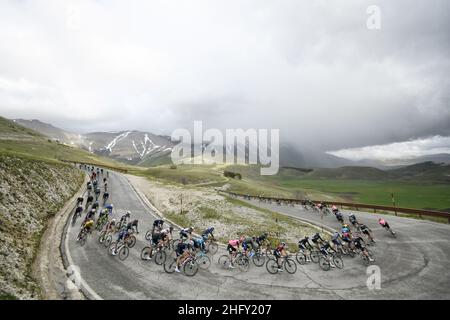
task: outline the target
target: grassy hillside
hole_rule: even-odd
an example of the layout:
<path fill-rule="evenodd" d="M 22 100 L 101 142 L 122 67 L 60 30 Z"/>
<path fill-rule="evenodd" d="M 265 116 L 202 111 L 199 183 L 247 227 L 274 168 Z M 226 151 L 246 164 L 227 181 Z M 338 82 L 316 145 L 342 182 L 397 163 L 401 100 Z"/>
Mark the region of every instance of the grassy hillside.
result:
<path fill-rule="evenodd" d="M 31 276 L 31 266 L 37 252 L 41 236 L 45 229 L 47 222 L 79 188 L 83 181 L 83 174 L 69 165 L 31 159 L 26 157 L 10 156 L 0 153 L 0 288 L 0 299 L 5 299 L 15 297 L 22 299 L 28 299 L 39 298 L 40 291 L 36 281 Z"/>
<path fill-rule="evenodd" d="M 58 162 L 58 160 L 71 160 L 79 162 L 89 162 L 101 165 L 124 168 L 126 165 L 108 158 L 98 156 L 77 148 L 62 144 L 57 143 L 30 129 L 24 127 L 2 117 L 0 117 L 0 153 L 12 156 L 17 156 L 34 160 L 41 160 L 49 162 Z"/>

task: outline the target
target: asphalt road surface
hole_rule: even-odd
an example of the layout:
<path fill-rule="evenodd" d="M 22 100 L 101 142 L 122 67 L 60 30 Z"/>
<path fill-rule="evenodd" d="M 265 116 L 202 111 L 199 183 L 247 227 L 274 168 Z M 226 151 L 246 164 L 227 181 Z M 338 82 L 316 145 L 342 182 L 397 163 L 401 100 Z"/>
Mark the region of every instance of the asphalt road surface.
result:
<path fill-rule="evenodd" d="M 135 191 L 124 175 L 110 172 L 109 179 L 110 202 L 114 204 L 113 217 L 118 218 L 128 209 L 132 212 L 131 218 L 139 220 L 139 232 L 136 244 L 125 261 L 109 255 L 105 247 L 97 242 L 98 232 L 94 231 L 82 248 L 75 240 L 79 230 L 80 219 L 68 228 L 66 252 L 70 262 L 82 277 L 81 286 L 84 292 L 89 298 L 104 299 L 362 299 L 450 299 L 450 225 L 388 216 L 387 220 L 397 233 L 397 240 L 377 225 L 378 215 L 368 213 L 356 212 L 357 219 L 366 224 L 373 230 L 377 244 L 369 248 L 376 254 L 376 265 L 380 268 L 381 287 L 368 289 L 367 280 L 371 274 L 360 257 L 350 258 L 344 257 L 344 269 L 332 269 L 328 272 L 322 271 L 318 265 L 313 263 L 298 267 L 296 274 L 292 275 L 285 272 L 274 275 L 269 274 L 264 266 L 259 268 L 252 264 L 248 272 L 242 272 L 238 269 L 224 270 L 217 265 L 217 258 L 225 252 L 221 247 L 218 253 L 212 257 L 211 267 L 207 270 L 201 270 L 193 277 L 188 277 L 182 274 L 168 274 L 164 272 L 163 267 L 140 259 L 141 249 L 148 244 L 144 237 L 146 231 L 151 228 L 155 215 Z M 253 204 L 302 219 L 312 221 L 337 229 L 339 224 L 333 215 L 321 219 L 319 215 L 308 211 L 303 211 L 300 207 L 281 206 L 251 200 Z"/>

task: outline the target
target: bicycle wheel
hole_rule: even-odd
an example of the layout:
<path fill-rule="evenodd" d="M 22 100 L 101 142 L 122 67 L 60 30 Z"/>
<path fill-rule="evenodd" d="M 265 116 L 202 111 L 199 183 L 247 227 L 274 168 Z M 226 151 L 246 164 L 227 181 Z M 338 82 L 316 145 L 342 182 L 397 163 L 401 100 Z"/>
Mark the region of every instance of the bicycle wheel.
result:
<path fill-rule="evenodd" d="M 264 265 L 265 261 L 265 256 L 261 254 L 258 252 L 257 254 L 256 252 L 252 258 L 253 263 L 258 267 L 262 267 Z"/>
<path fill-rule="evenodd" d="M 297 266 L 294 260 L 289 258 L 286 258 L 283 264 L 284 265 L 284 269 L 290 274 L 294 274 L 297 270 Z"/>
<path fill-rule="evenodd" d="M 122 262 L 123 261 L 128 257 L 129 253 L 129 248 L 125 245 L 123 245 L 120 249 L 118 253 L 119 258 Z"/>
<path fill-rule="evenodd" d="M 277 261 L 273 259 L 269 259 L 266 264 L 266 268 L 267 270 L 270 274 L 274 274 L 278 273 L 278 268 Z"/>
<path fill-rule="evenodd" d="M 166 260 L 166 255 L 165 251 L 161 250 L 159 250 L 155 255 L 155 263 L 158 265 L 163 265 Z"/>
<path fill-rule="evenodd" d="M 197 259 L 196 260 L 197 263 L 199 267 L 200 268 L 204 270 L 208 269 L 210 267 L 211 263 L 211 262 L 210 258 L 206 255 L 203 255 Z"/>
<path fill-rule="evenodd" d="M 310 254 L 311 260 L 312 262 L 317 263 L 319 262 L 320 258 L 320 256 L 318 251 L 312 251 Z"/>
<path fill-rule="evenodd" d="M 218 244 L 215 242 L 210 242 L 207 249 L 207 252 L 212 254 L 213 255 L 217 253 L 218 249 Z"/>
<path fill-rule="evenodd" d="M 230 257 L 227 255 L 223 255 L 218 259 L 218 263 L 222 268 L 227 269 L 228 269 L 231 263 Z"/>
<path fill-rule="evenodd" d="M 149 246 L 145 247 L 144 247 L 141 252 L 141 259 L 145 261 L 149 261 L 151 257 L 151 247 L 147 247 Z"/>
<path fill-rule="evenodd" d="M 110 247 L 108 246 L 110 245 L 112 241 L 112 237 L 111 235 L 107 235 L 109 236 L 106 236 L 104 243 L 105 248 L 106 247 Z"/>
<path fill-rule="evenodd" d="M 237 257 L 236 262 L 237 264 L 239 269 L 244 272 L 247 272 L 249 270 L 250 264 L 249 258 L 245 256 L 242 256 L 238 258 Z"/>
<path fill-rule="evenodd" d="M 133 235 L 132 235 L 128 238 L 127 242 L 127 246 L 130 248 L 133 248 L 136 243 L 136 237 Z"/>
<path fill-rule="evenodd" d="M 319 265 L 321 269 L 325 271 L 329 271 L 331 266 L 328 260 L 322 256 L 319 259 Z"/>
<path fill-rule="evenodd" d="M 195 260 L 191 259 L 190 260 L 185 263 L 184 262 L 183 271 L 186 276 L 193 277 L 198 271 L 199 267 Z"/>
<path fill-rule="evenodd" d="M 171 274 L 175 272 L 176 266 L 176 259 L 172 257 L 170 258 L 172 259 L 166 259 L 166 260 L 164 264 L 164 271 L 167 273 Z"/>
<path fill-rule="evenodd" d="M 179 239 L 175 239 L 177 240 L 173 240 L 173 248 L 177 248 L 178 244 L 182 241 Z"/>
<path fill-rule="evenodd" d="M 153 237 L 152 236 L 151 230 L 148 230 L 145 235 L 145 239 L 149 241 L 151 241 L 149 240 Z"/>
<path fill-rule="evenodd" d="M 343 269 L 344 265 L 344 263 L 341 257 L 336 255 L 334 255 L 333 258 L 333 262 L 336 267 L 340 269 Z"/>
<path fill-rule="evenodd" d="M 296 259 L 299 264 L 302 265 L 306 264 L 307 261 L 306 256 L 303 252 L 299 251 L 296 255 Z"/>

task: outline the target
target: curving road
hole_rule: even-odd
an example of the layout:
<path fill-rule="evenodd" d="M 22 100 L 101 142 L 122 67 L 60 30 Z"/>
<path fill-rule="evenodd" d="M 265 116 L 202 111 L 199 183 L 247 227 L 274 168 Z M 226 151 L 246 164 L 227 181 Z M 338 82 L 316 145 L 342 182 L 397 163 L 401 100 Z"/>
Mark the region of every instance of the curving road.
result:
<path fill-rule="evenodd" d="M 271 276 L 264 267 L 256 268 L 253 264 L 247 273 L 243 273 L 238 270 L 223 270 L 217 267 L 216 263 L 222 249 L 214 257 L 209 271 L 200 270 L 195 277 L 190 278 L 180 274 L 166 274 L 161 266 L 140 260 L 140 251 L 146 244 L 144 237 L 145 231 L 151 227 L 155 215 L 122 174 L 110 173 L 109 184 L 111 200 L 115 207 L 113 215 L 116 219 L 126 210 L 130 210 L 133 218 L 139 219 L 140 233 L 135 247 L 131 249 L 129 257 L 123 262 L 116 257 L 109 256 L 105 248 L 96 241 L 97 233 L 90 237 L 84 247 L 80 247 L 75 240 L 79 227 L 79 221 L 74 225 L 69 225 L 64 249 L 70 263 L 78 268 L 82 278 L 81 285 L 83 292 L 91 299 L 408 299 L 450 299 L 450 272 L 448 266 L 450 262 L 450 226 L 436 223 L 403 218 L 389 217 L 389 222 L 398 235 L 397 239 L 392 238 L 388 233 L 377 226 L 377 215 L 360 212 L 356 213 L 358 219 L 373 229 L 377 243 L 375 247 L 371 247 L 377 258 L 376 264 L 381 270 L 381 289 L 369 290 L 366 284 L 368 276 L 366 268 L 359 257 L 352 259 L 344 259 L 345 268 L 341 270 L 333 269 L 328 272 L 321 271 L 317 264 L 299 266 L 296 274 L 292 275 L 285 273 Z M 322 219 L 310 212 L 301 210 L 297 207 L 281 206 L 254 201 L 253 204 L 299 218 L 322 224 L 336 229 L 339 225 L 333 215 Z"/>

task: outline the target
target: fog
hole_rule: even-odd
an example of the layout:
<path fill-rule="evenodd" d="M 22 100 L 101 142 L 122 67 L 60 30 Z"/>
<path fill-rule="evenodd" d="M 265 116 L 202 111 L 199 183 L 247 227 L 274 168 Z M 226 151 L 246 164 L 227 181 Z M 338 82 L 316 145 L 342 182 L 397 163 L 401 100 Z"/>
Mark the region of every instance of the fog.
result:
<path fill-rule="evenodd" d="M 450 136 L 450 2 L 433 0 L 366 1 L 360 0 L 332 1 L 260 1 L 210 1 L 43 1 L 0 1 L 0 115 L 10 118 L 38 119 L 75 132 L 138 129 L 168 135 L 177 128 L 192 128 L 194 120 L 202 120 L 207 128 L 278 128 L 283 142 L 292 143 L 298 148 L 313 148 L 324 151 L 387 144 L 436 136 Z M 367 28 L 367 6 L 377 4 L 381 11 L 381 28 L 375 31 Z"/>

